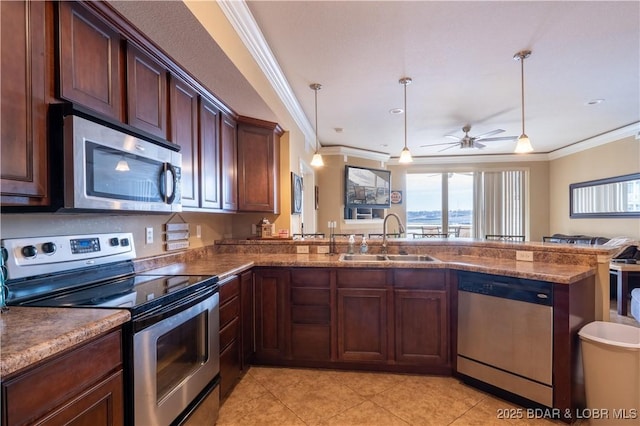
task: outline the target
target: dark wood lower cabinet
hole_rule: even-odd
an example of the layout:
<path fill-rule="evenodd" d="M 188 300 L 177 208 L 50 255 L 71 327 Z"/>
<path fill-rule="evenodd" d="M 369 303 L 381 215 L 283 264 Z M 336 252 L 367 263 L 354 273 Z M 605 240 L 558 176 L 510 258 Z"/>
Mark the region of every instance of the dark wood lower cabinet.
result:
<path fill-rule="evenodd" d="M 289 299 L 289 270 L 284 268 L 259 268 L 254 271 L 255 293 L 255 359 L 258 363 L 263 362 L 276 362 L 288 358 L 288 349 L 287 326 L 290 322 L 288 313 Z"/>
<path fill-rule="evenodd" d="M 291 322 L 290 327 L 291 355 L 292 359 L 327 361 L 331 360 L 331 317 L 331 290 L 334 274 L 331 269 L 307 268 L 305 269 L 295 269 L 291 270 L 290 299 L 290 310 Z"/>
<path fill-rule="evenodd" d="M 338 288 L 337 293 L 338 304 L 337 309 L 338 359 L 346 361 L 379 361 L 386 362 L 388 357 L 387 346 L 388 331 L 387 318 L 387 289 L 345 288 Z"/>
<path fill-rule="evenodd" d="M 240 278 L 237 276 L 233 276 L 220 281 L 220 333 L 219 337 L 220 341 L 220 375 L 221 379 L 220 388 L 220 397 L 225 398 L 231 391 L 241 376 L 242 367 L 241 356 L 241 321 L 240 310 L 241 306 L 240 299 Z"/>
<path fill-rule="evenodd" d="M 2 385 L 2 425 L 37 424 L 65 424 L 103 426 L 124 425 L 122 354 L 122 339 L 120 329 L 93 340 L 14 376 L 3 378 Z"/>
<path fill-rule="evenodd" d="M 417 364 L 446 364 L 449 360 L 449 348 L 447 294 L 443 292 L 424 290 L 394 290 L 395 304 L 395 359 L 398 363 Z"/>

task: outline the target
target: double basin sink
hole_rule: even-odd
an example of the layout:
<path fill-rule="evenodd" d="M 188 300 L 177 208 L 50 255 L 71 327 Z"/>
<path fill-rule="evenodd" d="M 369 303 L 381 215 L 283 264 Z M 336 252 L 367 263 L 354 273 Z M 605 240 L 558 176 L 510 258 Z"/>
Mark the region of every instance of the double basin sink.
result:
<path fill-rule="evenodd" d="M 431 262 L 437 261 L 436 259 L 428 255 L 390 254 L 342 254 L 338 260 L 348 262 L 410 262 L 414 263 Z"/>

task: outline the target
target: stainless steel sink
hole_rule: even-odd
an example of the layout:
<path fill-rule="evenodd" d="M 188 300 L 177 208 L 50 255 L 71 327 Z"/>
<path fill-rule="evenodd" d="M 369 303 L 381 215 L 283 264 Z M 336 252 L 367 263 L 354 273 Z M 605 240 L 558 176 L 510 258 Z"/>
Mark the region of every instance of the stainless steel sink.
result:
<path fill-rule="evenodd" d="M 372 254 L 341 254 L 339 261 L 356 262 L 431 262 L 437 260 L 427 255 L 404 255 L 400 254 L 396 255 Z"/>

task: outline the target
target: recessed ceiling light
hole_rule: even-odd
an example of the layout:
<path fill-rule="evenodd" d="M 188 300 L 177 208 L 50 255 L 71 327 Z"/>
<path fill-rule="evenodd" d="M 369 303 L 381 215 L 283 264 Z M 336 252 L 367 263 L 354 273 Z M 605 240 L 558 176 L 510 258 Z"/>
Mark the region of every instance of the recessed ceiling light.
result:
<path fill-rule="evenodd" d="M 587 105 L 596 105 L 601 103 L 604 102 L 604 99 L 592 99 L 587 102 Z"/>
<path fill-rule="evenodd" d="M 394 108 L 389 111 L 390 113 L 396 115 L 401 114 L 405 111 L 401 108 Z"/>
<path fill-rule="evenodd" d="M 338 128 L 334 128 L 334 131 L 337 133 L 341 133 L 345 130 L 342 128 L 336 127 Z"/>

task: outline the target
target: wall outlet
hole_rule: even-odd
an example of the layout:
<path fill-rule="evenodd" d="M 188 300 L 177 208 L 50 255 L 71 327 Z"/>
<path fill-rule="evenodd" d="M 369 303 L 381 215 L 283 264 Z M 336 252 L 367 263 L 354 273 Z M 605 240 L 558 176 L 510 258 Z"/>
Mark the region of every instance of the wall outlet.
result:
<path fill-rule="evenodd" d="M 317 253 L 320 254 L 328 254 L 329 252 L 329 246 L 324 246 L 324 245 L 322 246 L 318 246 L 317 249 Z"/>
<path fill-rule="evenodd" d="M 196 225 L 196 236 L 199 240 L 202 236 L 202 234 L 201 225 L 197 224 L 199 225 Z"/>
<path fill-rule="evenodd" d="M 146 227 L 145 230 L 145 240 L 146 244 L 152 244 L 153 242 L 153 228 L 151 227 Z"/>
<path fill-rule="evenodd" d="M 251 234 L 253 235 L 257 235 L 257 228 L 256 224 L 252 224 L 251 227 Z"/>
<path fill-rule="evenodd" d="M 305 245 L 301 246 L 296 246 L 297 254 L 308 254 L 309 252 L 309 246 Z"/>
<path fill-rule="evenodd" d="M 516 251 L 516 260 L 519 261 L 526 261 L 533 262 L 533 252 L 531 251 Z"/>

